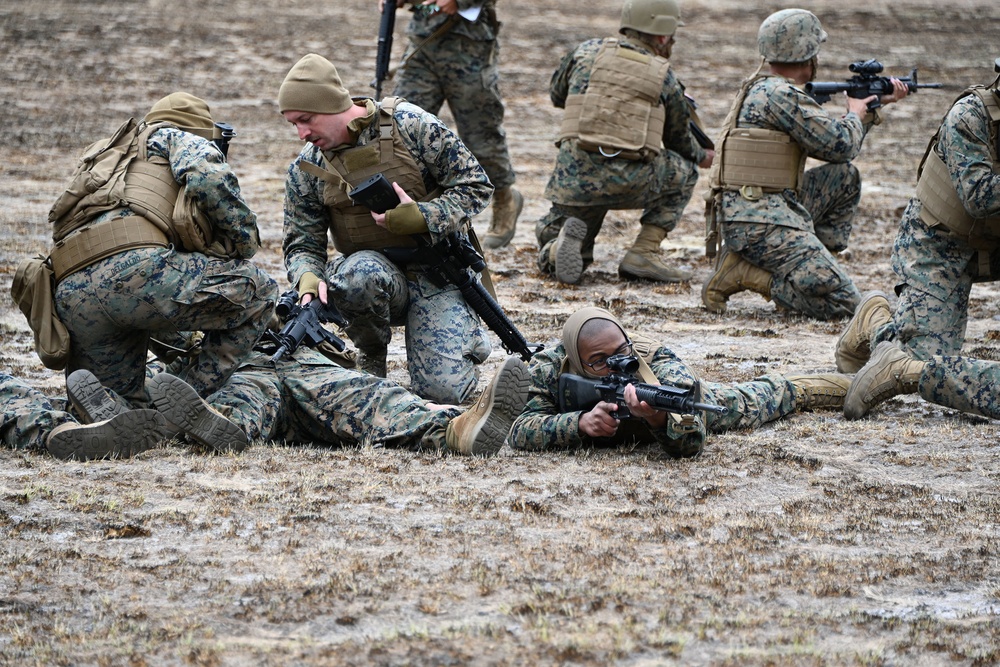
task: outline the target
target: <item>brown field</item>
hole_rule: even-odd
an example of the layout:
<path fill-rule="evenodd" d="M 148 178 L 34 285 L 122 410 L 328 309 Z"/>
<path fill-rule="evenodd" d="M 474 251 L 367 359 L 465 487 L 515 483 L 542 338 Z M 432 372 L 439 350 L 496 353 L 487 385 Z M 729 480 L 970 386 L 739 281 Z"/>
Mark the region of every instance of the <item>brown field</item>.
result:
<path fill-rule="evenodd" d="M 647 448 L 531 454 L 506 451 L 490 460 L 371 448 L 333 449 L 258 443 L 239 456 L 211 456 L 175 444 L 123 461 L 63 463 L 34 452 L 0 451 L 0 665 L 655 665 L 986 665 L 1000 663 L 1000 456 L 998 424 L 906 397 L 894 400 L 856 424 L 832 412 L 802 413 L 755 432 L 712 437 L 701 458 L 675 462 Z M 373 71 L 377 17 L 373 0 L 195 2 L 191 0 L 6 0 L 0 7 L 3 65 L 0 71 L 0 289 L 6 294 L 19 259 L 48 248 L 47 213 L 80 150 L 171 91 L 188 90 L 209 100 L 215 113 L 240 131 L 230 156 L 266 239 L 261 262 L 285 285 L 280 253 L 283 177 L 300 144 L 275 109 L 278 84 L 296 59 L 311 50 L 331 57 L 354 92 L 365 93 Z M 529 340 L 553 342 L 566 315 L 586 304 L 606 306 L 638 329 L 657 334 L 709 380 L 740 381 L 767 371 L 832 371 L 834 343 L 845 323 L 821 323 L 779 313 L 755 294 L 738 295 L 725 316 L 708 315 L 700 306 L 700 287 L 707 274 L 700 188 L 668 246 L 696 275 L 691 285 L 665 286 L 619 280 L 615 267 L 639 225 L 637 211 L 614 212 L 599 240 L 597 261 L 579 286 L 558 287 L 536 271 L 533 223 L 548 209 L 542 193 L 553 160 L 558 114 L 548 101 L 547 83 L 559 57 L 578 41 L 615 32 L 619 4 L 586 0 L 502 0 L 502 68 L 510 146 L 527 204 L 513 245 L 490 255 L 502 302 Z M 958 89 L 990 80 L 997 46 L 995 0 L 807 1 L 831 36 L 821 56 L 821 79 L 844 79 L 850 61 L 878 56 L 895 75 L 919 64 L 922 80 L 950 83 L 949 91 L 925 91 L 890 108 L 857 162 L 866 184 L 847 266 L 861 289 L 891 289 L 890 246 L 924 146 Z M 776 3 L 688 0 L 673 64 L 715 134 L 741 78 L 756 66 L 755 30 Z M 58 397 L 64 379 L 40 366 L 22 314 L 6 298 L 0 308 L 0 368 Z M 995 284 L 973 289 L 966 353 L 1000 360 L 1000 302 Z M 392 346 L 391 377 L 406 381 L 401 332 Z M 403 14 L 397 22 L 396 58 L 403 48 Z"/>

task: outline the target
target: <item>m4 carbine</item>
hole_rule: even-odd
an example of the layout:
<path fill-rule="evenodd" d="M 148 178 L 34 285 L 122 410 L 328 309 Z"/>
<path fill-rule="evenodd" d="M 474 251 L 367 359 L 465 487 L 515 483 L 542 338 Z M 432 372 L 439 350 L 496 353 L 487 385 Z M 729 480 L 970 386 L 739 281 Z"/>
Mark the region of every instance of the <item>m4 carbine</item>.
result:
<path fill-rule="evenodd" d="M 275 312 L 286 323 L 278 334 L 268 330 L 265 335 L 270 341 L 278 345 L 278 349 L 272 357 L 272 361 L 278 361 L 287 354 L 292 354 L 303 343 L 311 347 L 327 342 L 333 345 L 337 350 L 342 352 L 346 346 L 345 342 L 322 325 L 331 323 L 344 328 L 348 322 L 333 304 L 323 304 L 317 297 L 304 305 L 297 304 L 299 296 L 296 290 L 289 290 L 281 295 L 275 307 Z"/>
<path fill-rule="evenodd" d="M 845 92 L 851 97 L 862 100 L 875 94 L 876 99 L 868 104 L 868 109 L 873 110 L 881 107 L 880 96 L 891 94 L 893 90 L 893 85 L 890 77 L 878 76 L 883 70 L 883 65 L 874 59 L 852 63 L 848 69 L 856 75 L 843 82 L 809 82 L 805 84 L 805 90 L 819 105 L 828 102 L 833 94 Z M 917 79 L 917 68 L 914 67 L 908 77 L 899 77 L 900 81 L 906 85 L 911 94 L 919 89 L 934 88 L 943 88 L 943 83 L 920 84 Z"/>

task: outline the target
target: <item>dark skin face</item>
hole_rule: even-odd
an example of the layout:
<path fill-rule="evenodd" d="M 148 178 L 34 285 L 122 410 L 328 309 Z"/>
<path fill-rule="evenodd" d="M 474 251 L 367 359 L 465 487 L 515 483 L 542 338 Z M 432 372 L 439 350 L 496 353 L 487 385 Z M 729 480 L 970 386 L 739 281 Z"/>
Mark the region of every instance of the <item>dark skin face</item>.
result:
<path fill-rule="evenodd" d="M 578 351 L 583 362 L 596 363 L 614 354 L 623 352 L 622 348 L 628 341 L 624 333 L 616 327 L 611 327 L 597 331 L 588 337 L 578 341 Z M 606 402 L 599 402 L 592 410 L 581 414 L 578 429 L 582 434 L 597 438 L 613 436 L 617 431 L 620 421 L 611 414 L 617 410 L 617 404 Z M 645 402 L 638 400 L 633 386 L 629 385 L 624 391 L 625 400 L 633 416 L 644 419 L 651 428 L 663 428 L 666 424 L 667 413 L 653 409 Z M 588 373 L 602 377 L 609 374 L 610 369 L 606 368 L 599 371 L 587 368 Z"/>

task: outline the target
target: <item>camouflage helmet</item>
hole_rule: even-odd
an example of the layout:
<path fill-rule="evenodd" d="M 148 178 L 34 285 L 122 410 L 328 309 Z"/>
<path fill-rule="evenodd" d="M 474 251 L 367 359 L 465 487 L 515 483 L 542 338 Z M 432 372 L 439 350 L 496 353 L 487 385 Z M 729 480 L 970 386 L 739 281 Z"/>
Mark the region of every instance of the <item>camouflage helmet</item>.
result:
<path fill-rule="evenodd" d="M 685 25 L 680 19 L 680 8 L 677 0 L 625 0 L 621 10 L 620 30 L 629 29 L 650 35 L 665 36 L 674 34 L 678 26 Z"/>
<path fill-rule="evenodd" d="M 819 53 L 821 43 L 826 41 L 827 33 L 823 30 L 819 20 L 813 13 L 802 9 L 785 9 L 772 14 L 763 21 L 758 31 L 758 51 L 768 62 L 781 63 L 797 63 L 809 61 Z"/>

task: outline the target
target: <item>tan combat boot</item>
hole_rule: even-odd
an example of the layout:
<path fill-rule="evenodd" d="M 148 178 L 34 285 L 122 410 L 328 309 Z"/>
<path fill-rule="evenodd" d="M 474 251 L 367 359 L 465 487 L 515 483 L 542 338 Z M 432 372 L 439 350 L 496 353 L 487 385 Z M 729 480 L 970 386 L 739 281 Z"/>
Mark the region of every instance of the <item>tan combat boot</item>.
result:
<path fill-rule="evenodd" d="M 448 423 L 445 438 L 448 448 L 455 452 L 470 455 L 493 455 L 502 448 L 514 420 L 521 412 L 527 400 L 530 381 L 527 367 L 519 357 L 510 356 L 505 361 L 477 402 L 465 412 Z"/>
<path fill-rule="evenodd" d="M 550 246 L 550 261 L 554 268 L 554 275 L 561 282 L 569 284 L 575 284 L 579 282 L 582 276 L 584 265 L 582 254 L 583 243 L 587 235 L 587 228 L 585 223 L 578 218 L 570 217 L 565 220 L 555 243 Z"/>
<path fill-rule="evenodd" d="M 715 271 L 705 282 L 702 289 L 702 301 L 707 310 L 716 313 L 726 312 L 728 298 L 732 295 L 745 290 L 750 290 L 762 296 L 770 302 L 772 277 L 767 271 L 748 262 L 739 255 L 730 251 L 724 246 L 717 259 Z"/>
<path fill-rule="evenodd" d="M 835 352 L 836 368 L 843 373 L 857 373 L 867 362 L 871 353 L 870 344 L 875 330 L 892 319 L 892 314 L 887 296 L 884 292 L 876 290 L 867 292 L 863 295 L 849 324 L 838 340 Z"/>
<path fill-rule="evenodd" d="M 851 384 L 851 377 L 841 374 L 829 373 L 831 374 L 801 374 L 787 375 L 786 379 L 792 384 L 795 390 L 796 410 L 813 410 L 819 408 L 841 409 L 844 404 L 845 397 Z"/>
<path fill-rule="evenodd" d="M 86 460 L 106 458 L 127 458 L 154 447 L 162 440 L 166 439 L 166 421 L 160 413 L 151 409 L 123 411 L 110 419 L 86 425 L 70 422 L 61 424 L 53 429 L 46 438 L 46 447 L 50 454 L 57 458 L 67 460 Z"/>
<path fill-rule="evenodd" d="M 914 393 L 918 390 L 919 380 L 927 362 L 913 359 L 894 342 L 887 341 L 878 344 L 867 363 L 857 374 L 852 382 L 844 403 L 844 416 L 850 420 L 857 420 L 864 416 L 875 406 L 897 395 Z"/>
<path fill-rule="evenodd" d="M 180 378 L 166 373 L 161 373 L 148 380 L 146 387 L 153 404 L 166 420 L 192 439 L 219 452 L 240 452 L 248 445 L 248 438 L 243 430 L 203 400 L 194 389 Z"/>
<path fill-rule="evenodd" d="M 626 253 L 619 265 L 618 270 L 619 276 L 623 278 L 638 278 L 663 282 L 685 282 L 690 280 L 692 276 L 691 272 L 681 269 L 669 267 L 663 263 L 660 254 L 660 244 L 667 234 L 666 230 L 649 225 L 643 225 L 633 245 Z"/>
<path fill-rule="evenodd" d="M 490 226 L 482 241 L 483 247 L 490 249 L 497 249 L 508 245 L 515 233 L 517 220 L 522 210 L 524 202 L 523 196 L 512 186 L 497 189 L 494 193 L 492 204 L 492 218 Z"/>

